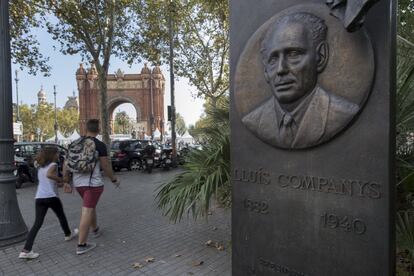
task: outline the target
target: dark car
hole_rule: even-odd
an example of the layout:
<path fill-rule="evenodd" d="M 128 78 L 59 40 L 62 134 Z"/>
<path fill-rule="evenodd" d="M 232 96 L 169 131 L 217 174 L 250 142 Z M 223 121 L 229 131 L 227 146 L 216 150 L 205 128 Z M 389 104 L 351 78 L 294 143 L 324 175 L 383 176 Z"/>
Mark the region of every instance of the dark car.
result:
<path fill-rule="evenodd" d="M 114 171 L 119 171 L 124 168 L 131 170 L 139 170 L 142 166 L 142 151 L 148 143 L 149 141 L 145 140 L 141 140 L 131 139 L 132 140 L 113 141 L 111 144 L 111 160 Z"/>
<path fill-rule="evenodd" d="M 16 169 L 14 173 L 18 178 L 16 182 L 16 188 L 21 188 L 22 184 L 29 181 L 33 183 L 37 182 L 37 170 L 35 164 L 35 159 L 36 155 L 43 147 L 50 146 L 54 146 L 58 148 L 60 155 L 58 165 L 58 172 L 61 176 L 62 172 L 63 163 L 65 159 L 67 154 L 67 150 L 63 147 L 54 143 L 40 142 L 20 142 L 14 144 L 15 160 Z"/>

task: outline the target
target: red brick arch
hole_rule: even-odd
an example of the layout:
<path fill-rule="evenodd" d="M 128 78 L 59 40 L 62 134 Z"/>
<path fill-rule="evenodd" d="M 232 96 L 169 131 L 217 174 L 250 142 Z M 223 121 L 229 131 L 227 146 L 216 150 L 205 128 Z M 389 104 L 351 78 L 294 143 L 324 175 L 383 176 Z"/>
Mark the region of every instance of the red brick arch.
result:
<path fill-rule="evenodd" d="M 110 117 L 118 105 L 125 103 L 131 103 L 135 108 L 137 112 L 137 122 L 141 128 L 144 128 L 145 134 L 149 136 L 157 129 L 164 135 L 164 105 L 165 79 L 158 65 L 151 70 L 145 65 L 140 74 L 125 74 L 120 70 L 116 73 L 107 75 L 108 98 L 107 105 Z M 84 135 L 86 131 L 85 126 L 87 120 L 94 118 L 100 119 L 100 112 L 99 101 L 100 95 L 97 80 L 97 73 L 94 65 L 86 71 L 81 64 L 76 74 L 79 96 L 80 128 L 81 135 Z"/>

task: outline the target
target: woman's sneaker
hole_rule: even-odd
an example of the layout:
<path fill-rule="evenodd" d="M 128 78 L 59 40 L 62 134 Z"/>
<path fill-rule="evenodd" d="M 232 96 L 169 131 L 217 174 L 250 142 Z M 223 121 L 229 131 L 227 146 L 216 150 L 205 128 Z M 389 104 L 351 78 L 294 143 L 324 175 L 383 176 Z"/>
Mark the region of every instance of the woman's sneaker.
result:
<path fill-rule="evenodd" d="M 28 252 L 22 252 L 24 251 L 20 252 L 19 257 L 21 259 L 34 259 L 38 257 L 39 257 L 39 253 L 36 253 L 32 251 Z"/>
<path fill-rule="evenodd" d="M 77 247 L 76 254 L 80 255 L 85 253 L 95 248 L 96 247 L 96 243 L 87 243 L 83 245 L 78 245 Z"/>
<path fill-rule="evenodd" d="M 69 236 L 65 236 L 65 241 L 69 241 L 78 236 L 79 231 L 76 227 Z"/>
<path fill-rule="evenodd" d="M 96 229 L 91 232 L 92 236 L 91 234 L 92 238 L 99 238 L 97 237 L 101 236 L 101 231 L 99 225 Z"/>

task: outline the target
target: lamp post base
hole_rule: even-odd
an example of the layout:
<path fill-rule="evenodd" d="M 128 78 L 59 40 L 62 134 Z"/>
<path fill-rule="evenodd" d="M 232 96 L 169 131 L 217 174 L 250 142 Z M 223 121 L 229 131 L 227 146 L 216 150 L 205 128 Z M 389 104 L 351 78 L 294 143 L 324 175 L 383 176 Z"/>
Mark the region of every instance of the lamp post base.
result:
<path fill-rule="evenodd" d="M 13 123 L 11 73 L 10 35 L 9 30 L 9 1 L 0 1 L 0 99 L 1 97 L 0 106 L 0 246 L 6 246 L 23 240 L 27 232 L 27 228 L 23 220 L 18 204 L 15 185 L 16 178 L 13 173 L 14 168 L 13 164 L 14 158 L 13 142 L 14 144 L 13 133 Z"/>
<path fill-rule="evenodd" d="M 15 177 L 7 179 L 0 179 L 0 248 L 20 242 L 26 240 L 27 229 L 26 225 L 23 219 L 18 205 L 16 193 L 15 188 Z"/>
<path fill-rule="evenodd" d="M 20 243 L 26 240 L 27 234 L 27 230 L 17 236 L 7 238 L 3 240 L 0 240 L 0 249 L 3 248 L 19 243 Z"/>

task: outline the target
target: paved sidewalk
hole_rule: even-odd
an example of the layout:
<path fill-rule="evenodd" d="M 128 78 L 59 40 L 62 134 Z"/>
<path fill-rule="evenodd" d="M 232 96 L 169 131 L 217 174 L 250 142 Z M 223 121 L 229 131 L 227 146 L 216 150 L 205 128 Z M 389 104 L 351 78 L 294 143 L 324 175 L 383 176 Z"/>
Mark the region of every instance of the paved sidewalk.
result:
<path fill-rule="evenodd" d="M 138 172 L 124 172 L 118 173 L 121 182 L 121 189 L 116 189 L 107 181 L 104 193 L 98 205 L 98 223 L 102 230 L 102 236 L 93 241 L 97 243 L 97 248 L 83 255 L 75 255 L 76 241 L 65 242 L 63 233 L 53 212 L 49 210 L 44 223 L 35 241 L 34 251 L 40 253 L 40 258 L 29 261 L 18 259 L 18 255 L 24 244 L 20 244 L 0 250 L 0 275 L 136 275 L 148 275 L 152 276 L 163 275 L 215 275 L 226 276 L 231 275 L 231 251 L 229 247 L 230 237 L 230 210 L 217 209 L 213 210 L 207 221 L 203 219 L 196 222 L 191 218 L 185 219 L 180 223 L 173 224 L 156 209 L 154 201 L 154 189 L 164 180 L 173 177 L 177 170 L 167 172 L 156 170 L 151 175 Z M 17 191 L 20 208 L 26 223 L 30 229 L 34 219 L 34 203 L 35 185 L 26 183 L 23 188 Z M 69 224 L 73 227 L 77 226 L 79 221 L 81 201 L 77 194 L 71 195 L 61 192 L 61 197 Z M 225 251 L 220 251 L 213 247 L 209 247 L 204 244 L 209 240 L 221 243 L 225 246 Z M 153 256 L 154 262 L 148 263 L 144 260 Z M 145 266 L 141 268 L 134 268 L 135 262 Z"/>

